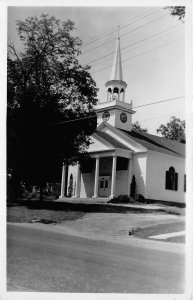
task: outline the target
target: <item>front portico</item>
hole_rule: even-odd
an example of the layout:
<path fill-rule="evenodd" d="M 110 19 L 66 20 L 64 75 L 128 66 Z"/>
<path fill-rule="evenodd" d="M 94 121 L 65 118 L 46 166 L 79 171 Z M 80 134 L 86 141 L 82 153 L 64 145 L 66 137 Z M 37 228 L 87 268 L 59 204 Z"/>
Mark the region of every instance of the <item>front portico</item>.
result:
<path fill-rule="evenodd" d="M 73 191 L 71 196 L 74 198 L 89 198 L 87 199 L 105 198 L 110 199 L 116 196 L 125 194 L 130 196 L 130 185 L 132 180 L 134 164 L 136 166 L 135 159 L 136 153 L 143 153 L 146 149 L 128 137 L 125 133 L 118 130 L 107 123 L 103 123 L 97 128 L 96 132 L 92 135 L 91 140 L 92 141 L 88 151 L 90 157 L 89 161 L 83 161 L 75 166 L 69 166 L 68 175 L 68 187 L 73 185 Z M 62 191 L 61 192 L 61 198 L 63 198 Z M 69 182 L 71 177 L 71 183 Z"/>
<path fill-rule="evenodd" d="M 123 191 L 127 194 L 131 193 L 130 192 L 130 184 L 132 173 L 132 152 L 124 149 L 117 148 L 112 150 L 106 151 L 101 151 L 90 153 L 90 156 L 92 160 L 92 166 L 84 166 L 82 162 L 82 164 L 77 164 L 77 170 L 75 178 L 75 186 L 73 198 L 94 198 L 103 197 L 112 198 L 119 194 Z M 123 177 L 127 184 L 122 187 L 123 183 Z M 87 170 L 90 168 L 89 173 Z"/>
<path fill-rule="evenodd" d="M 130 181 L 131 175 L 131 168 L 132 152 L 129 152 L 122 149 L 116 149 L 113 151 L 108 151 L 100 153 L 94 153 L 90 155 L 95 161 L 94 178 L 94 193 L 92 197 L 94 198 L 103 197 L 107 197 L 112 198 L 117 195 L 116 191 L 117 175 L 120 175 L 121 168 L 120 164 L 118 165 L 120 158 L 125 158 L 125 165 L 126 166 L 122 167 L 125 174 L 128 178 L 128 182 Z M 105 189 L 105 193 L 103 196 L 101 189 Z M 130 193 L 129 187 L 130 187 L 128 184 L 127 193 Z M 123 159 L 122 161 L 122 165 L 124 163 Z"/>

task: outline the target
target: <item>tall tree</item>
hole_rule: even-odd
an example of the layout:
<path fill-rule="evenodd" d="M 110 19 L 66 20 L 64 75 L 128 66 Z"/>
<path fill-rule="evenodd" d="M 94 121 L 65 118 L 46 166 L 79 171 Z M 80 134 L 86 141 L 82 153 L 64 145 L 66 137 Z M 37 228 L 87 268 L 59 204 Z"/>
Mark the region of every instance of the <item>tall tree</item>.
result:
<path fill-rule="evenodd" d="M 182 20 L 180 21 L 184 22 L 185 14 L 185 6 L 168 6 L 170 7 L 165 7 L 165 8 L 170 10 L 172 16 L 178 16 L 179 20 Z"/>
<path fill-rule="evenodd" d="M 161 124 L 157 130 L 157 133 L 161 132 L 161 135 L 167 139 L 176 140 L 182 143 L 185 143 L 186 140 L 185 135 L 185 122 L 184 120 L 180 120 L 180 118 L 175 118 L 177 117 L 173 116 L 169 119 L 171 120 L 165 124 L 167 125 Z"/>
<path fill-rule="evenodd" d="M 139 122 L 137 121 L 132 124 L 132 129 L 138 131 L 138 132 L 147 133 L 148 131 L 148 129 L 146 128 L 142 128 Z"/>
<path fill-rule="evenodd" d="M 81 41 L 74 34 L 74 23 L 71 21 L 62 22 L 54 17 L 43 14 L 40 18 L 34 17 L 30 17 L 23 21 L 17 21 L 17 30 L 22 46 L 21 51 L 16 50 L 15 46 L 11 44 L 8 45 L 8 69 L 7 92 L 8 99 L 7 116 L 7 153 L 8 157 L 7 166 L 12 174 L 12 178 L 16 185 L 21 180 L 27 181 L 42 186 L 45 182 L 53 179 L 58 173 L 63 160 L 69 163 L 75 163 L 86 151 L 90 143 L 89 135 L 92 134 L 96 127 L 96 116 L 94 110 L 94 106 L 97 102 L 97 90 L 96 85 L 89 72 L 89 66 L 81 66 L 78 60 L 78 56 L 80 52 Z"/>

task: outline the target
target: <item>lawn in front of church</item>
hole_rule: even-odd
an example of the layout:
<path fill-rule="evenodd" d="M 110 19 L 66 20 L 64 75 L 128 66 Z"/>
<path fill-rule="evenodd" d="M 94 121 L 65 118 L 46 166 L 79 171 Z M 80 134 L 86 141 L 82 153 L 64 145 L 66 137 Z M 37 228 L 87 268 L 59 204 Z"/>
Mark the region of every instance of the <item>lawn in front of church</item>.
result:
<path fill-rule="evenodd" d="M 172 232 L 176 232 L 184 230 L 185 226 L 184 209 L 174 207 L 170 207 L 162 205 L 160 209 L 152 209 L 152 205 L 141 205 L 122 205 L 100 204 L 76 203 L 44 201 L 21 201 L 17 203 L 9 204 L 7 208 L 7 221 L 15 223 L 39 223 L 48 224 L 51 226 L 58 226 L 62 229 L 69 228 L 84 235 L 89 237 L 100 236 L 128 237 L 147 238 L 153 235 L 157 235 Z M 167 241 L 176 242 L 185 242 L 185 237 L 176 237 L 165 240 Z"/>

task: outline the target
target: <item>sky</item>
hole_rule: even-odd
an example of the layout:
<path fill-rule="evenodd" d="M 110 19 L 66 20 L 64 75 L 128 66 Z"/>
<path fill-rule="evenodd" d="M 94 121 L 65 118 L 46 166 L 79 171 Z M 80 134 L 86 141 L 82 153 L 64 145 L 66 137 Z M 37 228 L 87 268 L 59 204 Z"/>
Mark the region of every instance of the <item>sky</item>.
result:
<path fill-rule="evenodd" d="M 51 16 L 54 16 L 62 21 L 72 20 L 75 24 L 76 30 L 74 34 L 82 40 L 81 54 L 79 58 L 81 64 L 87 64 L 91 65 L 90 72 L 99 90 L 98 95 L 98 99 L 102 102 L 106 101 L 106 91 L 105 84 L 109 79 L 116 45 L 117 31 L 118 26 L 120 26 L 120 37 L 123 72 L 123 79 L 127 84 L 125 102 L 133 101 L 133 108 L 136 112 L 133 116 L 133 122 L 138 120 L 143 128 L 147 128 L 149 133 L 156 134 L 156 130 L 161 124 L 165 124 L 169 121 L 171 116 L 176 116 L 182 120 L 185 119 L 185 26 L 177 17 L 171 16 L 169 10 L 159 7 L 148 6 L 142 7 L 127 6 L 113 7 L 64 6 L 40 7 L 34 6 L 28 7 L 17 6 L 8 8 L 8 41 L 14 44 L 19 51 L 20 43 L 16 30 L 16 20 L 24 20 L 28 17 L 33 16 L 39 16 L 43 13 L 47 13 Z M 179 98 L 176 99 L 152 105 L 146 105 L 150 103 L 171 99 L 172 98 Z"/>

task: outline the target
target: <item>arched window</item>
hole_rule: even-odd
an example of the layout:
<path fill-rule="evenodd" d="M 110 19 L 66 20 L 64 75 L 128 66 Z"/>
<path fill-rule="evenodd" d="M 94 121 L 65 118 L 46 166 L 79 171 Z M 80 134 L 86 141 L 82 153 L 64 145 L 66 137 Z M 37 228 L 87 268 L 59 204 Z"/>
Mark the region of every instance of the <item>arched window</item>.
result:
<path fill-rule="evenodd" d="M 175 173 L 175 171 L 174 167 L 170 167 L 169 170 L 169 172 Z"/>
<path fill-rule="evenodd" d="M 123 87 L 120 91 L 120 100 L 124 101 L 124 90 Z"/>
<path fill-rule="evenodd" d="M 169 190 L 172 190 L 177 191 L 178 187 L 178 173 L 176 173 L 174 167 L 170 167 L 168 171 L 166 171 L 166 175 L 165 188 Z"/>
<path fill-rule="evenodd" d="M 108 88 L 107 93 L 107 101 L 110 101 L 112 96 L 111 93 L 112 95 L 112 89 L 110 88 Z"/>
<path fill-rule="evenodd" d="M 113 93 L 117 93 L 118 95 L 119 91 L 119 88 L 115 87 L 113 91 Z"/>

